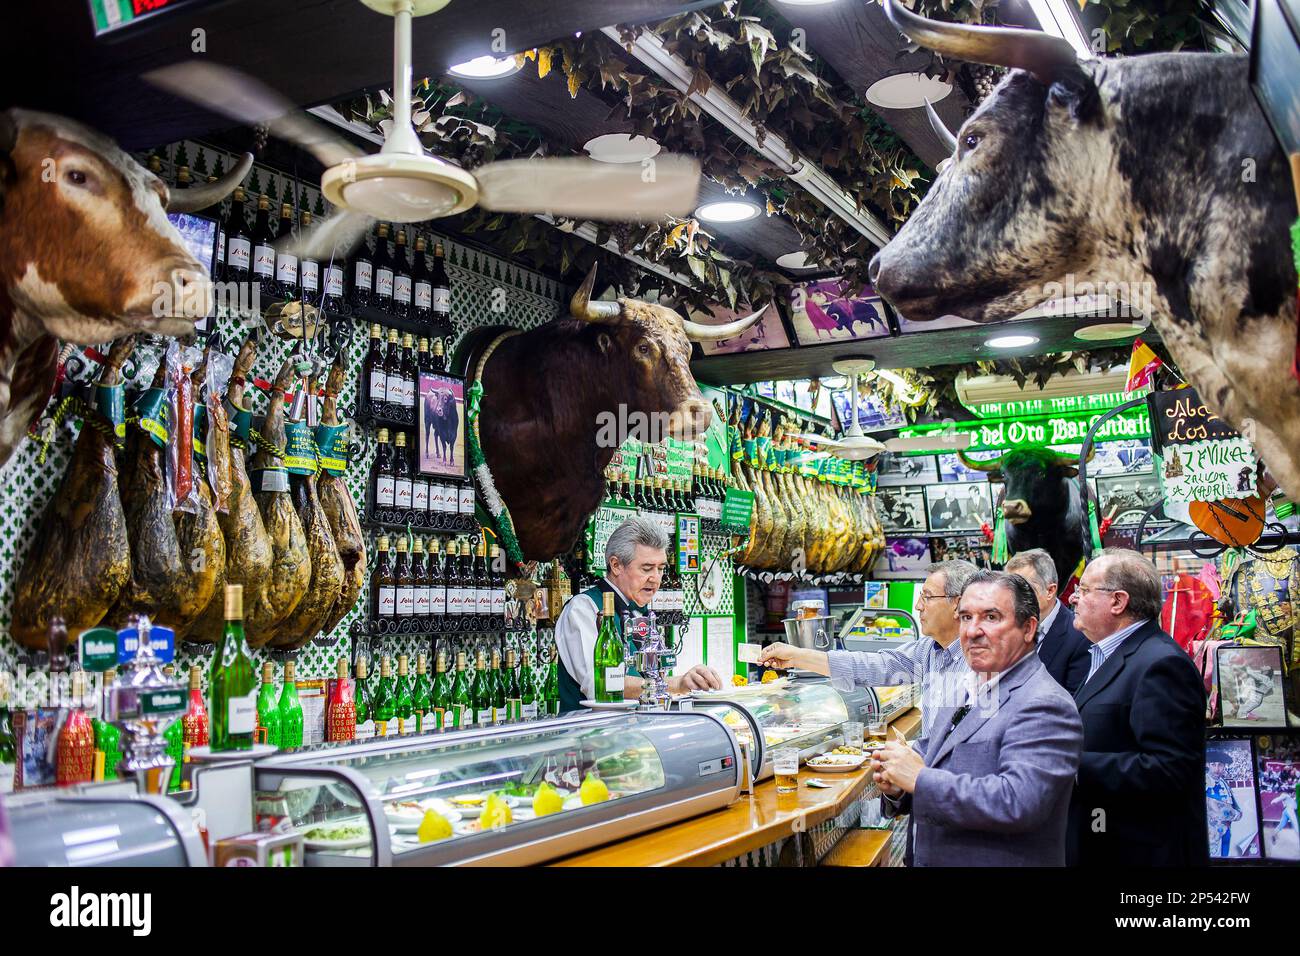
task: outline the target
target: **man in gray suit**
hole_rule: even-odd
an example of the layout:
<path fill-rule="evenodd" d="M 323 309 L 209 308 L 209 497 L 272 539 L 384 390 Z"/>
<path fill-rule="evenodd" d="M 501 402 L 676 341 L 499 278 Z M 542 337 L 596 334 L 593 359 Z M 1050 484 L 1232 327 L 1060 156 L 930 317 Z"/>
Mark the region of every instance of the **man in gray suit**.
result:
<path fill-rule="evenodd" d="M 945 707 L 936 720 L 923 757 L 902 742 L 890 741 L 873 755 L 874 777 L 883 794 L 886 815 L 912 812 L 915 824 L 914 858 L 916 866 L 1063 866 L 1071 787 L 1080 762 L 1083 727 L 1071 696 L 1052 678 L 1036 653 L 1038 602 L 1032 588 L 1020 575 L 981 570 L 966 583 L 958 607 L 961 646 L 972 672 L 964 705 Z"/>

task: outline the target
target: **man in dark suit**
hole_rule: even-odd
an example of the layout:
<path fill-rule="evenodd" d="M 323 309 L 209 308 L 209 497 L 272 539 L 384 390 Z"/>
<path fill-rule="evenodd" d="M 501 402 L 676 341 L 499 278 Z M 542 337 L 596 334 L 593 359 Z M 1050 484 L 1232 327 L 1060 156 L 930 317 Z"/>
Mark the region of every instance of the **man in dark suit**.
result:
<path fill-rule="evenodd" d="M 1076 625 L 1092 644 L 1090 673 L 1074 696 L 1084 729 L 1083 752 L 1071 805 L 1066 858 L 1070 865 L 1105 866 L 1166 866 L 1208 864 L 1205 797 L 1203 792 L 1205 695 L 1201 678 L 1188 655 L 1158 626 L 1162 586 L 1152 562 L 1127 549 L 1104 549 L 1085 571 L 1073 595 Z"/>
<path fill-rule="evenodd" d="M 1044 549 L 1033 549 L 1015 554 L 1006 564 L 1005 570 L 1023 577 L 1034 590 L 1040 610 L 1036 651 L 1053 678 L 1071 694 L 1075 693 L 1086 677 L 1090 667 L 1090 643 L 1076 627 L 1072 610 L 1058 600 L 1058 579 L 1054 561 Z"/>

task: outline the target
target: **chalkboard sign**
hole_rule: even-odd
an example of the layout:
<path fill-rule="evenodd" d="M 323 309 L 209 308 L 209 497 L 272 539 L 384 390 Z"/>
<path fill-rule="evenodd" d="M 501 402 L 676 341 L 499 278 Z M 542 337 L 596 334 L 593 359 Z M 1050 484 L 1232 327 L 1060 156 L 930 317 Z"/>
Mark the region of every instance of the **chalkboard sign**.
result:
<path fill-rule="evenodd" d="M 1241 434 L 1222 419 L 1210 411 L 1193 388 L 1152 392 L 1149 398 L 1153 440 L 1158 451 L 1169 445 L 1178 445 L 1204 441 L 1240 438 Z"/>
<path fill-rule="evenodd" d="M 607 569 L 605 550 L 610 536 L 627 519 L 637 514 L 636 509 L 606 504 L 601 506 L 588 524 L 587 566 L 590 573 L 601 574 Z"/>

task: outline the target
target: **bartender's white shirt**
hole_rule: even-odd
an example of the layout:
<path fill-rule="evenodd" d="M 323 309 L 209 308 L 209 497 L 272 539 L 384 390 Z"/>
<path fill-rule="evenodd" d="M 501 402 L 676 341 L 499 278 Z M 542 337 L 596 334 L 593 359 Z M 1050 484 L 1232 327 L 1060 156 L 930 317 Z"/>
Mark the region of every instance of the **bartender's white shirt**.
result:
<path fill-rule="evenodd" d="M 586 699 L 594 699 L 594 675 L 593 670 L 594 650 L 598 632 L 597 622 L 598 608 L 589 598 L 580 593 L 573 596 L 566 604 L 556 624 L 555 637 L 561 663 L 579 686 Z M 619 596 L 626 602 L 626 596 L 606 577 L 605 579 Z"/>

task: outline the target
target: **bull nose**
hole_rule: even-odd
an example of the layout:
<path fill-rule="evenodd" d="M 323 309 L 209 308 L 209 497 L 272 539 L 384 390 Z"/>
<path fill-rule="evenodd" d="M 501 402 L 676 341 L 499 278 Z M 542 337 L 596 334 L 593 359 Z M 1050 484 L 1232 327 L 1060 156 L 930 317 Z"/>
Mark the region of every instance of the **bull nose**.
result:
<path fill-rule="evenodd" d="M 868 277 L 874 288 L 877 284 L 882 267 L 882 253 L 877 252 L 870 261 L 868 267 Z"/>
<path fill-rule="evenodd" d="M 669 416 L 669 432 L 675 439 L 688 440 L 700 436 L 708 429 L 712 419 L 712 409 L 709 403 L 701 399 L 688 399 L 675 411 Z"/>
<path fill-rule="evenodd" d="M 1032 515 L 1032 510 L 1026 501 L 1019 499 L 1008 500 L 1002 503 L 1002 512 L 1005 518 L 1010 519 L 1029 519 Z"/>

